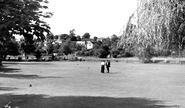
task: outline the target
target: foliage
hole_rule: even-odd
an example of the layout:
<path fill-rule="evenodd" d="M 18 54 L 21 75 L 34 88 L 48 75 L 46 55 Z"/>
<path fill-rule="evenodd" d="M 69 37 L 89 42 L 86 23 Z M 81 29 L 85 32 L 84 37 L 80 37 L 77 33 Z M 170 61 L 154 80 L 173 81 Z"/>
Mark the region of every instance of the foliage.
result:
<path fill-rule="evenodd" d="M 61 41 L 65 41 L 70 39 L 70 38 L 68 34 L 62 34 L 58 35 L 58 36 Z"/>
<path fill-rule="evenodd" d="M 59 53 L 60 44 L 59 43 L 55 43 L 53 46 L 53 53 Z"/>
<path fill-rule="evenodd" d="M 131 52 L 124 52 L 124 57 L 133 57 L 135 55 Z"/>
<path fill-rule="evenodd" d="M 81 36 L 78 35 L 76 38 L 77 41 L 81 41 Z"/>
<path fill-rule="evenodd" d="M 146 58 L 147 59 L 151 59 L 152 55 L 152 53 L 150 52 L 152 52 L 150 47 L 145 48 L 143 51 L 142 51 L 138 53 L 138 55 L 141 59 Z"/>
<path fill-rule="evenodd" d="M 101 49 L 97 49 L 94 51 L 94 55 L 100 58 L 105 58 L 109 55 L 108 54 L 104 49 L 100 48 Z"/>
<path fill-rule="evenodd" d="M 96 37 L 94 37 L 93 45 L 93 49 L 89 50 L 82 50 L 77 52 L 77 55 L 84 56 L 96 56 L 101 58 L 105 58 L 110 54 L 112 49 L 115 48 L 117 48 L 118 37 L 115 35 L 114 34 L 111 38 L 107 37 L 109 38 L 103 38 L 102 41 L 98 40 L 98 38 Z"/>
<path fill-rule="evenodd" d="M 96 37 L 93 38 L 94 42 L 97 42 L 98 37 L 94 36 Z"/>
<path fill-rule="evenodd" d="M 129 19 L 129 20 L 121 39 L 119 43 L 125 48 L 130 47 L 128 44 L 132 44 L 132 46 L 137 46 L 134 48 L 139 49 L 139 53 L 143 53 L 148 50 L 149 47 L 158 51 L 165 49 L 171 49 L 173 44 L 177 45 L 180 50 L 183 48 L 185 37 L 184 27 L 185 23 L 184 24 L 185 19 L 185 15 L 184 11 L 185 11 L 184 5 L 185 7 L 185 2 L 181 0 L 140 0 L 138 3 L 138 7 L 136 13 L 132 15 Z M 143 57 L 147 57 L 145 55 L 141 54 Z M 135 23 L 133 23 L 134 21 L 135 19 Z"/>
<path fill-rule="evenodd" d="M 113 58 L 117 58 L 117 57 L 119 54 L 119 50 L 115 49 L 113 49 L 112 51 L 111 49 L 111 54 Z"/>
<path fill-rule="evenodd" d="M 111 49 L 117 48 L 119 46 L 117 46 L 119 38 L 114 34 L 115 35 L 112 35 L 110 39 L 111 43 Z"/>
<path fill-rule="evenodd" d="M 0 28 L 1 36 L 5 37 L 7 39 L 11 37 L 12 37 L 13 34 L 16 34 L 21 35 L 25 37 L 25 40 L 29 40 L 33 39 L 33 36 L 36 36 L 42 40 L 44 39 L 44 35 L 45 31 L 47 33 L 51 32 L 48 30 L 50 29 L 48 25 L 44 22 L 40 20 L 40 17 L 42 17 L 46 18 L 51 17 L 52 13 L 48 12 L 45 13 L 40 10 L 49 8 L 40 4 L 48 3 L 48 1 L 44 0 L 1 0 L 0 3 L 0 21 L 1 19 Z M 1 40 L 2 42 L 2 39 Z"/>
<path fill-rule="evenodd" d="M 167 49 L 163 49 L 165 50 L 162 50 L 160 55 L 166 57 L 170 56 L 171 55 L 171 51 Z"/>
<path fill-rule="evenodd" d="M 41 40 L 44 40 L 45 36 L 43 35 L 50 32 L 50 28 L 45 22 L 40 19 L 43 18 L 48 18 L 52 16 L 52 13 L 50 12 L 44 12 L 40 10 L 46 9 L 48 8 L 45 4 L 49 2 L 46 0 L 0 0 L 0 43 L 1 45 L 0 52 L 2 51 L 2 47 L 5 47 L 5 43 L 10 40 L 13 36 L 14 35 L 19 35 L 24 37 L 24 41 L 22 42 L 26 42 L 21 44 L 21 45 L 26 53 L 30 53 L 30 51 L 34 50 L 33 47 L 33 40 L 34 36 L 35 36 Z"/>
<path fill-rule="evenodd" d="M 76 38 L 74 31 L 75 33 L 75 29 L 71 29 L 73 30 L 70 30 L 69 36 L 71 41 L 77 41 L 77 36 Z"/>
<path fill-rule="evenodd" d="M 46 37 L 46 44 L 45 48 L 47 55 L 53 54 L 54 50 L 54 35 L 50 33 L 50 35 L 49 33 Z"/>
<path fill-rule="evenodd" d="M 94 56 L 94 50 L 93 49 L 87 50 L 89 49 L 84 49 L 82 50 L 77 52 L 77 55 L 80 56 Z"/>
<path fill-rule="evenodd" d="M 42 53 L 46 52 L 44 50 L 44 46 L 43 42 L 37 39 L 38 40 L 35 39 L 33 44 L 35 48 L 34 47 L 35 50 L 31 53 L 38 59 L 36 60 L 40 60 L 42 56 Z"/>
<path fill-rule="evenodd" d="M 68 40 L 64 42 L 60 45 L 59 50 L 60 55 L 65 54 L 63 55 L 73 54 L 78 51 L 80 51 L 86 48 L 82 45 L 77 44 L 75 41 Z"/>
<path fill-rule="evenodd" d="M 22 52 L 26 54 L 24 55 L 27 55 L 33 53 L 36 48 L 35 47 L 33 43 L 35 42 L 31 41 L 33 42 L 28 42 L 24 39 L 23 38 L 20 42 L 22 51 L 24 51 Z"/>
<path fill-rule="evenodd" d="M 56 39 L 60 38 L 59 39 L 63 42 L 68 40 L 72 41 L 76 41 L 79 40 L 77 41 L 81 40 L 80 36 L 78 36 L 76 37 L 75 33 L 75 29 L 73 29 L 69 31 L 69 34 L 62 34 L 54 36 L 59 38 Z"/>
<path fill-rule="evenodd" d="M 64 54 L 67 55 L 72 53 L 72 50 L 70 48 L 71 41 L 69 40 L 63 43 L 62 44 L 60 47 L 59 52 L 60 54 Z"/>
<path fill-rule="evenodd" d="M 98 41 L 93 44 L 93 49 L 99 49 L 101 47 L 102 43 L 101 41 Z"/>
<path fill-rule="evenodd" d="M 5 42 L 3 47 L 0 49 L 2 49 L 1 53 L 3 57 L 3 59 L 5 59 L 7 55 L 14 55 L 12 56 L 20 55 L 20 47 L 18 41 L 17 43 L 15 39 L 15 38 L 8 41 Z"/>
<path fill-rule="evenodd" d="M 82 37 L 82 39 L 90 39 L 90 33 L 85 33 Z"/>
<path fill-rule="evenodd" d="M 40 49 L 36 49 L 33 54 L 34 54 L 38 61 L 40 58 L 41 60 L 42 54 Z"/>
<path fill-rule="evenodd" d="M 102 41 L 102 46 L 111 46 L 111 41 L 109 37 L 107 38 L 103 38 Z"/>

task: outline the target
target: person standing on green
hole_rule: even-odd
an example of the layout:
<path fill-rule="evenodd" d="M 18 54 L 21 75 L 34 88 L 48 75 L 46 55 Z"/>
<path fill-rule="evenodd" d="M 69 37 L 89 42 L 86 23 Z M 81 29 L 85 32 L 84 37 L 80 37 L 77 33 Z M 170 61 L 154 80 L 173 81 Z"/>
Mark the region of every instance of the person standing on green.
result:
<path fill-rule="evenodd" d="M 108 61 L 107 59 L 105 64 L 107 69 L 107 73 L 109 73 L 110 63 L 109 59 Z"/>
<path fill-rule="evenodd" d="M 105 67 L 105 61 L 102 61 L 101 64 L 101 73 L 104 73 Z"/>

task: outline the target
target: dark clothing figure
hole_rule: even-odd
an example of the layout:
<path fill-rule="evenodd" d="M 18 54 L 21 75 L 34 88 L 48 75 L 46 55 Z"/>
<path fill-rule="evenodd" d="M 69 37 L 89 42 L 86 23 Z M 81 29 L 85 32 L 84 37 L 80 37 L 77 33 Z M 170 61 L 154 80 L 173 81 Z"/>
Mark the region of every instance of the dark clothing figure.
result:
<path fill-rule="evenodd" d="M 109 74 L 110 63 L 109 59 L 108 61 L 107 59 L 105 66 L 106 64 L 107 71 Z"/>
<path fill-rule="evenodd" d="M 105 62 L 103 60 L 101 63 L 101 73 L 104 73 L 105 67 Z"/>

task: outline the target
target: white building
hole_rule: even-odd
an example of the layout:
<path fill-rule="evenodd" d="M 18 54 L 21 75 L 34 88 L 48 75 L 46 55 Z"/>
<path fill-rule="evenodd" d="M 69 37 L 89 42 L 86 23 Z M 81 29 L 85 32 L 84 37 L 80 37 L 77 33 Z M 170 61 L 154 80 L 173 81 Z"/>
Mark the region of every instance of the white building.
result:
<path fill-rule="evenodd" d="M 93 43 L 89 40 L 85 41 L 87 40 L 83 41 L 77 41 L 77 44 L 83 45 L 87 48 L 85 49 L 92 49 L 93 47 Z"/>

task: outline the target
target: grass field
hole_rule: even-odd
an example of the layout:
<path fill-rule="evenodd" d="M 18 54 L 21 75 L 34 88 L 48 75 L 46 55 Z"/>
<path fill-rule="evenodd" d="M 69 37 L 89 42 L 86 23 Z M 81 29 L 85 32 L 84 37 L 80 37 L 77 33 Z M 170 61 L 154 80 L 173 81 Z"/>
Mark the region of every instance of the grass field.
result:
<path fill-rule="evenodd" d="M 110 74 L 106 73 L 104 74 L 100 73 L 100 62 L 4 62 L 4 66 L 0 68 L 0 107 L 7 103 L 8 103 L 10 100 L 13 106 L 19 106 L 22 108 L 169 108 L 181 108 L 185 107 L 185 65 L 169 64 L 147 64 L 133 63 L 111 62 Z"/>

